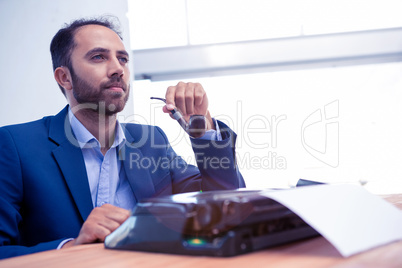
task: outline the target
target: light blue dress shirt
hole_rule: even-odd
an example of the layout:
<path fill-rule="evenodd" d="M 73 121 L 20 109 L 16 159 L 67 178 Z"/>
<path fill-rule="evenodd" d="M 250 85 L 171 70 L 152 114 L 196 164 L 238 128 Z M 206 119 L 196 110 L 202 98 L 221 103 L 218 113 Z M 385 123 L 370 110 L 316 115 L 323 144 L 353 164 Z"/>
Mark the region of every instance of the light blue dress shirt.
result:
<path fill-rule="evenodd" d="M 121 163 L 118 159 L 118 146 L 123 144 L 126 139 L 122 128 L 119 122 L 117 122 L 115 133 L 115 138 L 113 144 L 104 156 L 101 151 L 100 143 L 82 124 L 74 115 L 70 109 L 69 113 L 70 123 L 74 134 L 82 151 L 86 169 L 93 205 L 95 207 L 99 207 L 107 203 L 119 207 L 130 210 L 134 208 L 136 200 Z"/>

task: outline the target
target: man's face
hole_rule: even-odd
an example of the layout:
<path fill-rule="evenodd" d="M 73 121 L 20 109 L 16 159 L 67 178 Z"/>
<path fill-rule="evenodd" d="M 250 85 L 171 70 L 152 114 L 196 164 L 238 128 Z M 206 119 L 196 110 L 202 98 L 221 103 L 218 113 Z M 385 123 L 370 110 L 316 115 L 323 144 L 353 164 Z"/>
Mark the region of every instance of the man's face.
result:
<path fill-rule="evenodd" d="M 76 46 L 73 50 L 71 55 L 72 69 L 71 71 L 73 96 L 79 104 L 84 104 L 88 103 L 98 105 L 98 111 L 100 105 L 104 105 L 106 115 L 111 115 L 121 111 L 124 107 L 129 95 L 129 84 L 130 74 L 128 66 L 128 55 L 121 40 L 117 34 L 111 30 L 105 27 L 97 25 L 86 25 L 77 30 L 74 39 Z"/>

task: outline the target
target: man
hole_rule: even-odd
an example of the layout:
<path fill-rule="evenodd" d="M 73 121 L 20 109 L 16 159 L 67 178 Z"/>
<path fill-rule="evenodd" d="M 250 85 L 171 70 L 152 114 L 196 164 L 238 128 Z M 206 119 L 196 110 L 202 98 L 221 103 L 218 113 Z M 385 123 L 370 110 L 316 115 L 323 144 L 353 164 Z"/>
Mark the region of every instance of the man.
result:
<path fill-rule="evenodd" d="M 245 186 L 244 181 L 236 167 L 234 150 L 235 134 L 221 122 L 217 124 L 220 131 L 215 130 L 216 126 L 208 111 L 208 100 L 205 92 L 200 84 L 182 83 L 169 87 L 166 93 L 167 104 L 163 110 L 167 113 L 175 107 L 182 112 L 187 121 L 192 114 L 206 115 L 208 132 L 201 138 L 191 139 L 198 167 L 188 165 L 172 150 L 164 133 L 157 127 L 133 124 L 120 124 L 116 119 L 116 114 L 122 110 L 129 96 L 130 86 L 129 56 L 118 33 L 110 22 L 104 19 L 91 20 L 78 20 L 60 30 L 52 40 L 51 51 L 55 78 L 67 100 L 69 105 L 58 114 L 33 122 L 0 128 L 0 259 L 46 250 L 102 241 L 128 218 L 135 204 L 144 198 L 192 191 L 224 189 L 234 189 Z"/>

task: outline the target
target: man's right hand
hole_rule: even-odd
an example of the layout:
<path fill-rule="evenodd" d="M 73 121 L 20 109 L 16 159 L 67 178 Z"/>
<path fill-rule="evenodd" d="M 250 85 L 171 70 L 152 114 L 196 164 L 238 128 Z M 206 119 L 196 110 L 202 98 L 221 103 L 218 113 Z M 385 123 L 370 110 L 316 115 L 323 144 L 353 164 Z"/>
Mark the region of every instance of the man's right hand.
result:
<path fill-rule="evenodd" d="M 108 204 L 102 205 L 104 206 L 94 208 L 83 225 L 77 238 L 73 240 L 66 243 L 62 248 L 70 247 L 76 245 L 92 243 L 97 242 L 104 242 L 106 236 L 113 232 L 116 229 L 130 216 L 130 211 Z"/>

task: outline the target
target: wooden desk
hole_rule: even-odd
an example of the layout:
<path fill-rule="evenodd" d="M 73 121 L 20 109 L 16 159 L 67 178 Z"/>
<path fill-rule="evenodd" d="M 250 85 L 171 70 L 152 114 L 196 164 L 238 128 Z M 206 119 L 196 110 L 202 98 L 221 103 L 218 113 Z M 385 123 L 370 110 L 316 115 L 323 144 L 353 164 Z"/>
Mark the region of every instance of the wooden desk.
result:
<path fill-rule="evenodd" d="M 254 267 L 306 267 L 310 268 L 319 267 L 402 267 L 402 241 L 396 242 L 361 253 L 344 259 L 332 245 L 322 237 L 314 238 L 282 246 L 234 257 L 224 258 L 174 255 L 166 254 L 113 250 L 105 249 L 103 244 L 97 244 L 83 245 L 61 250 L 53 250 L 4 260 L 0 261 L 0 268 L 25 267 L 33 268 L 56 267 L 123 267 L 132 267 L 139 268 L 144 267 L 167 268 L 172 267 L 176 268 L 217 267 L 221 268 L 228 267 L 232 268 L 237 267 L 247 268 Z M 383 196 L 390 202 L 402 210 L 402 195 Z"/>

